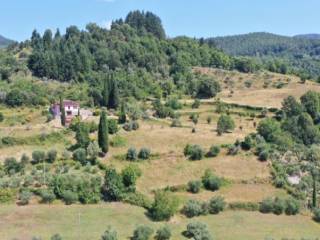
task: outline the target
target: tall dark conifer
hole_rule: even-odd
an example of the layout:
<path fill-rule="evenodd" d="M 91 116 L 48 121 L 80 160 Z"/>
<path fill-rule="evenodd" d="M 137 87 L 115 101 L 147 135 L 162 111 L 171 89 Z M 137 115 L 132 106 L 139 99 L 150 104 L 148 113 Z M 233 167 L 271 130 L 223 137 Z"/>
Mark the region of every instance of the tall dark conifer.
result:
<path fill-rule="evenodd" d="M 109 99 L 109 76 L 108 78 L 104 80 L 103 84 L 102 95 L 102 103 L 101 105 L 105 107 L 108 107 Z"/>
<path fill-rule="evenodd" d="M 100 118 L 98 132 L 98 142 L 99 146 L 104 154 L 108 152 L 108 124 L 107 119 L 106 112 L 103 110 L 100 115 Z"/>
<path fill-rule="evenodd" d="M 118 119 L 118 123 L 120 124 L 124 124 L 126 121 L 126 116 L 125 107 L 123 103 L 122 102 L 119 115 Z"/>
<path fill-rule="evenodd" d="M 113 76 L 113 74 L 110 81 L 110 90 L 108 106 L 109 108 L 116 109 L 118 108 L 120 99 L 119 98 L 119 91 L 117 83 Z"/>
<path fill-rule="evenodd" d="M 62 126 L 66 126 L 66 118 L 65 109 L 63 101 L 63 99 L 60 95 L 60 114 L 61 124 Z"/>

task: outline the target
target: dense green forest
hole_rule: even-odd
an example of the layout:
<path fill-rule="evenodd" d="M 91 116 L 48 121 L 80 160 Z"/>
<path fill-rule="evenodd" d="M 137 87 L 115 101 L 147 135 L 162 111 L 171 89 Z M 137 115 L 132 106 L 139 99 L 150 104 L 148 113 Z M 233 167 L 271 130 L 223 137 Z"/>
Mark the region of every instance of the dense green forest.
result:
<path fill-rule="evenodd" d="M 206 42 L 219 48 L 229 54 L 236 56 L 247 56 L 254 57 L 257 61 L 261 61 L 265 65 L 272 71 L 276 70 L 275 62 L 280 62 L 288 67 L 291 72 L 302 76 L 306 78 L 317 78 L 320 74 L 320 40 L 309 35 L 305 36 L 288 37 L 262 32 L 260 33 L 254 33 L 224 37 L 211 38 L 206 40 Z"/>
<path fill-rule="evenodd" d="M 74 26 L 68 27 L 63 35 L 58 29 L 54 34 L 51 30 L 46 30 L 42 35 L 34 30 L 30 39 L 20 43 L 14 43 L 0 53 L 0 78 L 9 82 L 11 86 L 3 86 L 3 96 L 15 96 L 14 101 L 1 98 L 2 101 L 12 106 L 18 106 L 22 104 L 45 104 L 49 101 L 57 101 L 58 96 L 56 92 L 50 94 L 45 90 L 49 87 L 24 82 L 12 83 L 11 76 L 19 72 L 31 72 L 33 76 L 43 80 L 56 80 L 60 82 L 82 84 L 77 90 L 79 94 L 70 94 L 66 96 L 76 100 L 81 100 L 87 105 L 115 106 L 105 98 L 131 97 L 138 99 L 144 99 L 150 96 L 160 98 L 175 94 L 185 94 L 194 97 L 210 97 L 215 95 L 216 86 L 211 89 L 209 93 L 203 92 L 206 87 L 204 77 L 192 72 L 192 67 L 196 66 L 220 68 L 228 70 L 237 70 L 243 72 L 254 72 L 260 70 L 268 70 L 273 72 L 298 74 L 305 79 L 317 76 L 320 68 L 317 58 L 320 52 L 320 44 L 314 40 L 283 37 L 262 33 L 233 37 L 210 39 L 196 39 L 183 36 L 174 38 L 167 37 L 160 18 L 151 12 L 132 11 L 125 18 L 113 21 L 110 30 L 101 27 L 93 23 L 88 24 L 85 30 L 81 30 Z M 210 81 L 208 85 L 215 86 L 214 82 Z M 19 87 L 22 83 L 23 88 Z"/>

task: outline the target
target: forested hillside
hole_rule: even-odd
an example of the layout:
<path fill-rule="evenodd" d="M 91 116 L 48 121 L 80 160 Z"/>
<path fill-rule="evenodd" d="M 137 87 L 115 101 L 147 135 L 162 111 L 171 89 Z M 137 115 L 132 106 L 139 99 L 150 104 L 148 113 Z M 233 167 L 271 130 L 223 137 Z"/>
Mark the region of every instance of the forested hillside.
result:
<path fill-rule="evenodd" d="M 11 40 L 4 37 L 0 35 L 0 48 L 2 48 L 6 47 L 12 43 L 15 42 Z"/>
<path fill-rule="evenodd" d="M 261 32 L 263 33 L 254 33 L 224 37 L 220 37 L 209 39 L 206 41 L 213 44 L 227 53 L 236 56 L 249 56 L 261 59 L 262 62 L 268 65 L 270 71 L 274 70 L 273 62 L 281 62 L 288 66 L 291 72 L 298 74 L 306 78 L 315 78 L 320 75 L 320 65 L 319 61 L 320 57 L 320 40 L 310 36 L 309 37 L 305 36 L 289 37 Z"/>

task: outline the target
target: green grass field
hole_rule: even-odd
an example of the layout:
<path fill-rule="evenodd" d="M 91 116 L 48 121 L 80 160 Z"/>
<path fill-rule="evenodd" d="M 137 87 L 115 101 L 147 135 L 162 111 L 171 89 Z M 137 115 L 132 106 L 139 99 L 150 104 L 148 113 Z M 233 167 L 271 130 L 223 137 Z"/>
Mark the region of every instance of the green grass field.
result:
<path fill-rule="evenodd" d="M 0 235 L 2 240 L 17 239 L 30 239 L 34 236 L 40 236 L 44 239 L 50 239 L 50 236 L 56 233 L 60 233 L 64 240 L 70 240 L 79 239 L 84 240 L 99 239 L 102 234 L 107 228 L 108 224 L 112 226 L 118 231 L 119 239 L 129 239 L 135 227 L 141 224 L 146 224 L 150 226 L 155 230 L 166 223 L 156 223 L 152 222 L 147 218 L 144 209 L 119 203 L 113 203 L 111 204 L 89 205 L 74 205 L 70 206 L 58 205 L 34 205 L 19 207 L 12 205 L 2 205 L 0 211 Z M 179 215 L 175 217 L 168 223 L 173 231 L 173 239 L 186 239 L 180 234 L 184 231 L 187 224 L 192 221 L 198 221 L 205 222 L 216 240 L 243 240 L 276 239 L 288 238 L 289 239 L 299 239 L 303 238 L 314 239 L 320 236 L 320 226 L 316 223 L 312 221 L 310 217 L 301 215 L 292 217 L 283 215 L 279 216 L 271 214 L 266 215 L 256 212 L 232 211 L 226 211 L 218 215 L 210 215 L 191 219 L 187 219 Z"/>

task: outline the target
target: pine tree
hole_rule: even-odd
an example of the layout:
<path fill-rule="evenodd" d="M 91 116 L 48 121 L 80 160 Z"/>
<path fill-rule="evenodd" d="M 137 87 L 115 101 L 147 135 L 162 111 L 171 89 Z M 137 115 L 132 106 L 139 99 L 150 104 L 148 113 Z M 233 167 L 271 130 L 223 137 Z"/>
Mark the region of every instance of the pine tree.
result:
<path fill-rule="evenodd" d="M 98 140 L 99 146 L 104 154 L 108 152 L 108 124 L 107 120 L 106 113 L 105 111 L 102 111 L 100 115 L 100 118 L 98 132 Z"/>
<path fill-rule="evenodd" d="M 119 115 L 118 119 L 118 123 L 120 124 L 124 124 L 126 121 L 126 116 L 125 107 L 123 103 L 122 102 Z"/>
<path fill-rule="evenodd" d="M 64 98 L 60 97 L 60 112 L 61 124 L 62 126 L 66 126 L 66 120 L 65 109 L 63 101 L 63 99 Z"/>

